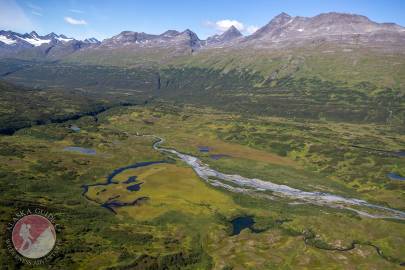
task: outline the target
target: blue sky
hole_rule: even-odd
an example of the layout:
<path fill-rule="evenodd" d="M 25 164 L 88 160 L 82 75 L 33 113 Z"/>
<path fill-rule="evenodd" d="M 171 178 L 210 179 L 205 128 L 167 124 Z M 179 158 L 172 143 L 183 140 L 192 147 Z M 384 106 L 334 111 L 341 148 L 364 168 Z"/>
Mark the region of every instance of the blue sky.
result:
<path fill-rule="evenodd" d="M 405 0 L 339 0 L 334 1 L 322 0 L 301 1 L 297 0 L 215 0 L 190 0 L 186 1 L 174 0 L 55 0 L 0 0 L 0 29 L 21 32 L 28 32 L 35 30 L 40 34 L 46 34 L 50 32 L 61 33 L 71 37 L 82 39 L 93 36 L 99 39 L 110 37 L 124 30 L 128 30 L 158 34 L 170 29 L 182 31 L 188 28 L 197 33 L 200 38 L 205 38 L 210 35 L 220 32 L 230 25 L 236 25 L 244 34 L 248 34 L 267 23 L 275 16 L 281 12 L 285 12 L 293 16 L 313 16 L 320 13 L 332 11 L 354 13 L 364 15 L 377 22 L 394 22 L 405 27 Z"/>

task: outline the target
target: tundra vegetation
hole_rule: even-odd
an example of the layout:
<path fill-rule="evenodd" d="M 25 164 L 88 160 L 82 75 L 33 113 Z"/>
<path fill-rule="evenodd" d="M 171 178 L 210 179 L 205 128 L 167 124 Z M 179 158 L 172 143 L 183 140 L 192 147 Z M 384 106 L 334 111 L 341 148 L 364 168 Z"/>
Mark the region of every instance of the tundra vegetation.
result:
<path fill-rule="evenodd" d="M 0 224 L 5 227 L 17 210 L 29 207 L 43 207 L 56 215 L 60 253 L 49 262 L 51 269 L 235 269 L 402 269 L 405 264 L 405 235 L 403 215 L 405 208 L 405 141 L 405 28 L 392 23 L 376 23 L 364 16 L 332 12 L 308 18 L 281 13 L 253 34 L 245 37 L 233 26 L 220 35 L 201 40 L 191 30 L 179 31 L 170 30 L 158 35 L 125 31 L 105 40 L 63 41 L 55 34 L 40 37 L 35 31 L 25 35 L 0 30 L 0 132 Z M 212 185 L 213 179 L 203 179 L 182 159 L 180 153 L 190 155 L 222 173 L 259 179 L 309 192 L 361 199 L 381 207 L 367 210 L 370 215 L 345 208 L 334 208 L 280 196 L 273 189 L 242 192 L 234 181 L 228 188 Z M 31 269 L 11 259 L 6 249 L 5 235 L 0 233 L 0 263 L 8 269 Z M 382 207 L 400 210 L 399 218 L 372 218 Z M 28 37 L 43 41 L 41 46 L 30 43 Z M 164 142 L 158 147 L 156 138 L 163 138 Z"/>
<path fill-rule="evenodd" d="M 154 134 L 165 138 L 164 146 L 199 157 L 213 168 L 223 172 L 258 178 L 310 191 L 316 190 L 360 199 L 398 209 L 404 210 L 404 182 L 391 180 L 385 176 L 391 171 L 404 175 L 405 160 L 393 153 L 405 148 L 405 136 L 388 125 L 334 122 L 325 120 L 302 120 L 265 116 L 256 116 L 191 105 L 177 105 L 166 102 L 153 102 L 146 105 L 117 107 L 99 113 L 96 117 L 90 115 L 60 123 L 52 123 L 20 129 L 13 136 L 0 136 L 1 222 L 4 226 L 17 209 L 29 206 L 42 206 L 55 213 L 58 225 L 57 232 L 60 239 L 60 255 L 50 262 L 53 266 L 68 269 L 96 267 L 110 269 L 268 269 L 276 266 L 306 268 L 320 266 L 345 268 L 349 265 L 357 265 L 362 268 L 399 269 L 404 260 L 404 222 L 391 219 L 375 219 L 363 217 L 351 211 L 312 205 L 288 199 L 271 199 L 214 188 L 199 178 L 191 168 L 176 158 L 162 154 L 152 148 L 154 138 L 138 136 L 142 134 Z M 166 161 L 162 163 L 122 171 L 114 177 L 115 184 L 103 186 L 90 186 L 84 197 L 83 185 L 102 183 L 115 169 L 146 161 Z M 255 232 L 247 229 L 232 237 L 231 220 L 241 216 L 253 216 Z M 93 155 L 63 151 L 67 146 L 77 146 L 95 150 L 97 154 Z M 148 198 L 126 206 L 113 206 L 114 212 L 100 206 L 109 201 L 130 203 L 138 198 Z M 2 248 L 1 259 L 11 267 L 28 268 L 18 264 Z M 138 192 L 126 188 L 135 183 L 142 183 Z M 201 145 L 209 146 L 209 152 L 200 152 Z M 71 130 L 72 125 L 80 126 L 80 131 Z M 223 154 L 223 158 L 213 159 L 214 154 Z M 135 175 L 137 180 L 128 180 Z"/>

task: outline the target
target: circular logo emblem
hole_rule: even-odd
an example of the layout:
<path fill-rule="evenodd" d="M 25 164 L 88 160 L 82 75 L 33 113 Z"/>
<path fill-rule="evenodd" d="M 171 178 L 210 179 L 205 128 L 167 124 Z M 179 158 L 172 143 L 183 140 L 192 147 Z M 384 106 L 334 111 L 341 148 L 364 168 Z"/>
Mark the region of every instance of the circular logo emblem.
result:
<path fill-rule="evenodd" d="M 30 214 L 23 217 L 16 222 L 13 228 L 11 237 L 12 243 L 16 251 L 21 255 L 27 258 L 32 259 L 36 259 L 44 257 L 52 251 L 55 245 L 56 241 L 56 236 L 55 229 L 53 225 L 46 217 L 39 215 L 34 214 Z"/>

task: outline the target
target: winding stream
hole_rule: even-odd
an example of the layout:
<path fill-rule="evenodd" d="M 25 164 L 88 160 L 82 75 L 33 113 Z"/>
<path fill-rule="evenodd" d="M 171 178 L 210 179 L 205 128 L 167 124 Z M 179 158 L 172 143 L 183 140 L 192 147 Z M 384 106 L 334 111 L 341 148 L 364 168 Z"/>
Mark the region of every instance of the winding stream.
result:
<path fill-rule="evenodd" d="M 330 251 L 336 251 L 343 252 L 352 250 L 361 245 L 368 246 L 372 247 L 380 257 L 389 262 L 398 264 L 401 266 L 405 266 L 405 262 L 400 259 L 384 254 L 381 248 L 372 243 L 368 241 L 364 241 L 354 240 L 348 246 L 344 247 L 339 247 L 333 246 L 321 240 L 316 238 L 316 234 L 312 231 L 308 230 L 303 232 L 303 235 L 305 244 L 312 246 L 318 249 Z"/>
<path fill-rule="evenodd" d="M 405 212 L 387 207 L 369 203 L 366 201 L 354 198 L 347 198 L 340 196 L 323 192 L 310 192 L 304 191 L 284 185 L 277 184 L 259 179 L 253 178 L 249 178 L 238 175 L 234 175 L 222 173 L 211 168 L 196 157 L 178 152 L 174 149 L 165 148 L 160 146 L 164 141 L 164 139 L 154 135 L 136 135 L 138 136 L 151 137 L 158 140 L 153 145 L 154 149 L 161 152 L 173 154 L 192 167 L 198 176 L 213 186 L 220 187 L 233 192 L 245 193 L 270 191 L 279 196 L 302 201 L 313 204 L 327 206 L 335 208 L 351 210 L 363 216 L 371 218 L 387 218 L 405 220 Z"/>
<path fill-rule="evenodd" d="M 196 157 L 178 152 L 174 149 L 166 148 L 160 146 L 164 141 L 164 139 L 154 135 L 138 135 L 136 136 L 149 137 L 157 140 L 153 144 L 153 149 L 168 154 L 173 154 L 189 165 L 197 174 L 201 178 L 213 186 L 224 188 L 230 191 L 242 193 L 257 194 L 262 191 L 271 191 L 274 195 L 302 201 L 313 204 L 336 208 L 352 210 L 363 216 L 371 218 L 387 218 L 405 220 L 405 212 L 390 208 L 369 203 L 363 200 L 352 198 L 347 198 L 323 192 L 309 192 L 278 184 L 254 178 L 248 178 L 238 175 L 225 174 L 210 168 L 209 166 Z M 379 247 L 369 242 L 355 240 L 345 247 L 336 247 L 320 241 L 312 231 L 305 231 L 303 234 L 305 243 L 319 249 L 333 251 L 349 251 L 354 249 L 359 245 L 366 245 L 374 248 L 378 255 L 382 258 L 390 262 L 405 266 L 405 262 L 393 257 L 385 255 Z M 167 162 L 165 161 L 152 161 L 150 162 L 141 162 L 129 166 L 118 168 L 106 177 L 106 182 L 87 185 L 82 185 L 83 191 L 82 195 L 92 202 L 100 203 L 86 196 L 90 186 L 106 186 L 119 183 L 113 180 L 115 176 L 128 169 L 132 169 Z M 116 214 L 115 208 L 119 207 L 135 205 L 148 200 L 148 197 L 140 197 L 131 202 L 122 202 L 118 200 L 121 195 L 116 195 L 100 205 Z M 261 230 L 255 231 L 253 227 L 254 221 L 251 217 L 240 217 L 231 221 L 233 228 L 232 235 L 238 235 L 243 228 L 248 228 L 253 232 L 261 232 Z M 127 184 L 136 182 L 136 175 L 121 183 Z M 354 208 L 355 207 L 360 208 L 361 210 Z"/>
<path fill-rule="evenodd" d="M 153 149 L 168 154 L 172 154 L 176 156 L 191 167 L 196 173 L 201 178 L 211 185 L 217 187 L 223 188 L 232 192 L 252 194 L 264 196 L 272 199 L 275 198 L 262 192 L 269 191 L 274 195 L 317 205 L 350 210 L 355 212 L 362 216 L 373 218 L 383 218 L 405 220 L 405 212 L 395 209 L 370 203 L 364 200 L 353 198 L 348 198 L 324 192 L 309 192 L 290 187 L 286 185 L 281 185 L 255 178 L 249 178 L 234 174 L 228 174 L 222 173 L 211 168 L 196 157 L 176 151 L 175 149 L 165 148 L 160 146 L 164 141 L 164 139 L 154 135 L 141 135 L 137 134 L 136 136 L 145 137 L 150 137 L 157 140 L 153 144 Z M 114 181 L 114 177 L 125 170 L 159 163 L 163 163 L 166 161 L 153 161 L 151 162 L 142 162 L 116 169 L 106 178 L 107 182 L 81 186 L 84 190 L 82 195 L 88 199 L 94 201 L 86 195 L 90 186 L 105 186 L 118 183 Z M 117 207 L 131 205 L 136 202 L 125 204 L 113 198 L 102 205 L 112 211 L 112 207 Z M 127 179 L 128 183 L 135 179 Z M 132 190 L 137 191 L 136 186 Z"/>

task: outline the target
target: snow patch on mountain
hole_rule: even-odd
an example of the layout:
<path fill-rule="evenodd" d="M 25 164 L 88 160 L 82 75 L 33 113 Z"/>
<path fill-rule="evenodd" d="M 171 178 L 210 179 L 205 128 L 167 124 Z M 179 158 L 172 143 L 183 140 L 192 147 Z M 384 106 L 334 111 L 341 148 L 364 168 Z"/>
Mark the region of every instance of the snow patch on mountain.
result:
<path fill-rule="evenodd" d="M 41 46 L 43 44 L 47 44 L 51 42 L 51 40 L 46 40 L 38 38 L 25 38 L 17 37 L 31 44 L 36 47 L 37 46 Z"/>
<path fill-rule="evenodd" d="M 11 45 L 16 43 L 16 41 L 8 38 L 6 36 L 0 35 L 0 42 L 2 42 L 8 45 Z"/>
<path fill-rule="evenodd" d="M 56 37 L 57 40 L 64 42 L 68 42 L 74 40 L 73 38 L 68 38 Z"/>

